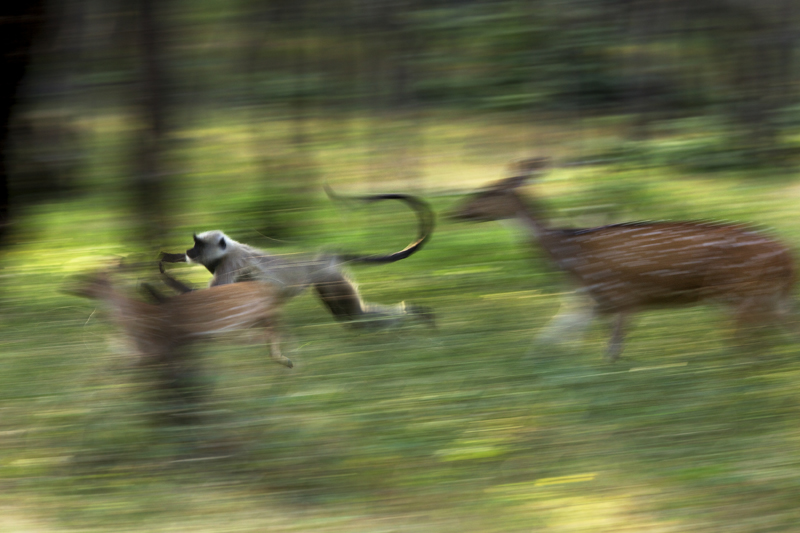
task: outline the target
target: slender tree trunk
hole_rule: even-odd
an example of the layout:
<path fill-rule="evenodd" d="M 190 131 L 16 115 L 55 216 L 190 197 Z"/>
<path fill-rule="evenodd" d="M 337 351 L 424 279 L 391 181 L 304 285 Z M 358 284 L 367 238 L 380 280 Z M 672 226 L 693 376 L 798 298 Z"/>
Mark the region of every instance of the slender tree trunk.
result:
<path fill-rule="evenodd" d="M 28 68 L 34 41 L 44 22 L 44 0 L 6 2 L 0 10 L 0 81 L 0 246 L 7 244 L 7 232 L 10 222 L 11 200 L 9 190 L 7 155 L 12 112 L 17 99 L 18 89 Z"/>
<path fill-rule="evenodd" d="M 140 133 L 137 172 L 133 179 L 136 214 L 140 219 L 145 247 L 151 247 L 157 243 L 158 236 L 162 234 L 165 228 L 164 203 L 166 183 L 166 176 L 164 168 L 164 148 L 167 132 L 166 112 L 167 108 L 167 86 L 163 62 L 164 54 L 164 31 L 161 25 L 154 0 L 140 0 L 140 47 L 142 70 L 141 90 L 142 115 L 144 126 Z"/>

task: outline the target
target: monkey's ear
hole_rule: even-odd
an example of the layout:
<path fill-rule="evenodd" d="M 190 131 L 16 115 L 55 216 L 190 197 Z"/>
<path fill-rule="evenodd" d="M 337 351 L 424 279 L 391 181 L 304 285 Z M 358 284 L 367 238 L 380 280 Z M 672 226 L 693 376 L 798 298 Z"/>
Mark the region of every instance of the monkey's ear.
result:
<path fill-rule="evenodd" d="M 225 250 L 227 245 L 224 237 L 222 237 L 221 239 L 220 237 L 219 245 L 220 249 Z"/>

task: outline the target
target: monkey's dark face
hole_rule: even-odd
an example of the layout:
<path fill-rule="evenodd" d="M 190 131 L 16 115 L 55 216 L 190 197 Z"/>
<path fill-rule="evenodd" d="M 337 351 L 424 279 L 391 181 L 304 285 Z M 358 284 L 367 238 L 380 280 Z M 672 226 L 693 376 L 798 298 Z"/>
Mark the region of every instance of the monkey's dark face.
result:
<path fill-rule="evenodd" d="M 220 262 L 227 252 L 229 239 L 221 231 L 210 231 L 199 234 L 193 234 L 194 246 L 186 251 L 187 262 L 204 265 L 212 274 Z"/>
<path fill-rule="evenodd" d="M 205 243 L 198 238 L 195 233 L 193 236 L 194 246 L 186 251 L 186 255 L 189 260 L 196 262 L 197 258 L 201 256 L 205 245 Z"/>

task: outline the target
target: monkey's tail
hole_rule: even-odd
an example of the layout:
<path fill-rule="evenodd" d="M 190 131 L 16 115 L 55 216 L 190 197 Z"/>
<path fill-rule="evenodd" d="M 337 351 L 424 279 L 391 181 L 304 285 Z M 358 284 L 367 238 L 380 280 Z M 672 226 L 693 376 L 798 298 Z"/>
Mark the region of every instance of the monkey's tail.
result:
<path fill-rule="evenodd" d="M 370 203 L 383 200 L 398 200 L 408 205 L 415 213 L 419 222 L 417 238 L 402 250 L 389 254 L 383 255 L 337 254 L 341 261 L 347 262 L 381 264 L 390 263 L 404 259 L 419 251 L 430 238 L 435 226 L 435 214 L 427 202 L 415 196 L 401 193 L 388 193 L 365 196 L 351 197 L 360 201 Z M 329 197 L 335 201 L 344 198 L 333 192 L 326 184 L 325 190 Z"/>

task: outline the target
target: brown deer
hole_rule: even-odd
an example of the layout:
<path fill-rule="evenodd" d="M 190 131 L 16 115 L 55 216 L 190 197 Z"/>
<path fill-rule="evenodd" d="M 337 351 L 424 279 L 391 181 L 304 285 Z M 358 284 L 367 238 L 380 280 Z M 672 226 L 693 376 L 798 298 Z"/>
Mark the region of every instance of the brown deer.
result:
<path fill-rule="evenodd" d="M 498 181 L 470 196 L 452 215 L 461 220 L 486 221 L 515 218 L 521 221 L 533 240 L 539 244 L 558 267 L 565 272 L 578 287 L 578 292 L 589 296 L 593 302 L 593 314 L 610 314 L 616 317 L 607 353 L 608 360 L 615 361 L 622 351 L 626 318 L 632 313 L 642 309 L 719 302 L 732 307 L 738 327 L 771 323 L 788 325 L 795 274 L 794 260 L 786 246 L 744 225 L 701 222 L 633 222 L 581 229 L 551 228 L 543 218 L 535 199 L 524 199 L 518 189 L 534 175 L 541 174 L 548 165 L 546 159 L 530 159 L 514 164 L 512 177 Z"/>
<path fill-rule="evenodd" d="M 254 327 L 262 328 L 264 339 L 270 344 L 270 355 L 273 360 L 290 368 L 294 365 L 291 360 L 281 354 L 276 324 L 278 312 L 283 302 L 276 287 L 258 282 L 247 282 L 210 288 L 163 299 L 156 305 L 130 298 L 115 288 L 107 272 L 99 272 L 84 277 L 66 287 L 65 292 L 75 295 L 100 300 L 110 311 L 113 322 L 128 336 L 139 355 L 138 364 L 154 371 L 154 388 L 168 404 L 176 401 L 184 407 L 169 412 L 170 421 L 184 422 L 193 419 L 192 413 L 198 398 L 193 369 L 196 363 L 191 350 L 192 345 L 207 337 Z"/>
<path fill-rule="evenodd" d="M 283 300 L 279 297 L 277 289 L 267 284 L 251 282 L 221 286 L 184 294 L 165 299 L 160 304 L 151 304 L 130 298 L 115 288 L 107 272 L 99 272 L 84 277 L 66 289 L 67 293 L 102 301 L 110 309 L 113 322 L 125 332 L 139 353 L 142 362 L 166 365 L 178 372 L 185 356 L 184 349 L 206 337 L 254 327 L 262 328 L 265 340 L 270 344 L 270 354 L 273 360 L 288 367 L 293 367 L 291 360 L 281 354 L 276 326 L 277 315 Z"/>

